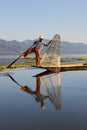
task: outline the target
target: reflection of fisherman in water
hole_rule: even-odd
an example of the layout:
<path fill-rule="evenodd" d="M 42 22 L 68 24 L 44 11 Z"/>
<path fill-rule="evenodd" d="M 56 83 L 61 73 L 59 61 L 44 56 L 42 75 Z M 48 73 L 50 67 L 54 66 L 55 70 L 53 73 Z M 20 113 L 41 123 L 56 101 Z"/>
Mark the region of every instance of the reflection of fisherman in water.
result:
<path fill-rule="evenodd" d="M 37 80 L 36 85 L 36 90 L 34 91 L 30 90 L 32 89 L 27 86 L 23 86 L 18 83 L 12 76 L 8 74 L 8 75 L 12 80 L 13 81 L 19 86 L 21 87 L 21 90 L 30 94 L 34 96 L 32 97 L 34 97 L 36 101 L 41 103 L 41 108 L 44 109 L 45 109 L 45 101 L 47 98 L 51 98 L 47 95 L 48 96 L 44 96 L 40 90 L 40 76 L 36 77 Z"/>
<path fill-rule="evenodd" d="M 36 89 L 37 90 L 33 91 L 28 87 L 27 86 L 21 87 L 21 91 L 22 90 L 28 93 L 33 95 L 34 96 L 36 101 L 39 102 L 41 102 L 41 108 L 44 109 L 45 107 L 45 101 L 48 97 L 49 99 L 49 96 L 44 96 L 40 90 L 40 77 L 36 77 L 37 80 L 36 85 Z"/>

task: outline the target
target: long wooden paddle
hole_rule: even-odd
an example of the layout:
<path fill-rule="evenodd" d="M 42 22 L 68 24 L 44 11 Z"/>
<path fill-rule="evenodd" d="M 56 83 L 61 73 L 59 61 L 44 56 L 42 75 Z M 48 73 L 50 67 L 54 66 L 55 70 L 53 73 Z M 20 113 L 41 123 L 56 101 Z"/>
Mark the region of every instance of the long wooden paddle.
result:
<path fill-rule="evenodd" d="M 10 68 L 11 65 L 15 63 L 18 59 L 20 59 L 21 56 L 19 56 L 19 57 L 15 59 L 12 63 L 7 66 L 7 68 Z"/>
<path fill-rule="evenodd" d="M 19 56 L 19 57 L 15 59 L 12 63 L 7 66 L 7 68 L 10 68 L 12 64 L 14 64 L 17 60 L 21 58 L 23 56 Z M 27 50 L 30 49 L 35 46 L 34 44 L 27 49 Z"/>

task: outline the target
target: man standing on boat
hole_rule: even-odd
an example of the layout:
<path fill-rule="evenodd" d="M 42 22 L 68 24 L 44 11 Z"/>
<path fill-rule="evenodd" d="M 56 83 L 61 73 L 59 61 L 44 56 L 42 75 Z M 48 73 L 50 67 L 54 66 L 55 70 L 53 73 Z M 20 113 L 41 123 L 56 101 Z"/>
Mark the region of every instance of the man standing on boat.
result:
<path fill-rule="evenodd" d="M 40 35 L 39 40 L 35 41 L 31 47 L 27 50 L 24 52 L 20 54 L 20 56 L 24 56 L 25 58 L 28 54 L 35 53 L 36 55 L 36 65 L 39 66 L 40 64 L 40 53 L 43 47 L 43 46 L 47 46 L 51 43 L 49 42 L 47 45 L 45 41 L 44 42 L 44 37 L 42 35 L 41 37 Z"/>

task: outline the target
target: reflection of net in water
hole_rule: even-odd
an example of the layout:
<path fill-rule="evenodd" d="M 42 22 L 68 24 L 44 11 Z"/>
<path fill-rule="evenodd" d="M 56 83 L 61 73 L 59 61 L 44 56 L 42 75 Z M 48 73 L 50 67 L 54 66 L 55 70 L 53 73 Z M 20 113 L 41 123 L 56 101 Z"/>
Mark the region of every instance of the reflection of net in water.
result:
<path fill-rule="evenodd" d="M 56 109 L 61 109 L 62 107 L 61 94 L 61 84 L 60 77 L 60 73 L 56 73 L 54 74 L 41 77 L 41 82 L 48 94 L 52 103 L 53 103 Z"/>
<path fill-rule="evenodd" d="M 53 38 L 50 45 L 48 47 L 43 57 L 42 58 L 41 63 L 40 61 L 41 66 L 43 66 L 46 67 L 44 66 L 51 67 L 60 67 L 60 59 L 61 49 L 61 45 L 60 38 L 59 34 L 56 34 Z"/>

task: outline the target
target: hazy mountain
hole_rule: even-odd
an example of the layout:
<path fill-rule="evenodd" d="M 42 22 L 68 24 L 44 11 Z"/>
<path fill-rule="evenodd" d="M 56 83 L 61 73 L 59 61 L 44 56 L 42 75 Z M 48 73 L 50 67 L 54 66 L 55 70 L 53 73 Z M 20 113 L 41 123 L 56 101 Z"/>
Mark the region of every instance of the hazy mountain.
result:
<path fill-rule="evenodd" d="M 4 55 L 4 54 L 8 55 L 12 54 L 10 55 L 15 54 L 19 54 L 29 48 L 33 43 L 36 39 L 34 40 L 28 40 L 28 39 L 24 41 L 20 42 L 15 40 L 9 41 L 5 41 L 7 40 L 0 39 L 0 55 Z M 83 43 L 73 43 L 65 41 L 62 41 L 61 45 L 62 47 L 62 53 L 71 54 L 78 54 L 76 53 L 80 54 L 84 54 L 87 53 L 87 44 Z M 44 41 L 48 42 L 50 40 L 47 39 Z M 43 54 L 46 48 L 45 46 L 45 48 L 42 52 Z"/>
<path fill-rule="evenodd" d="M 65 41 L 62 41 L 62 53 L 71 54 L 87 54 L 87 44 L 85 43 L 73 43 Z"/>

